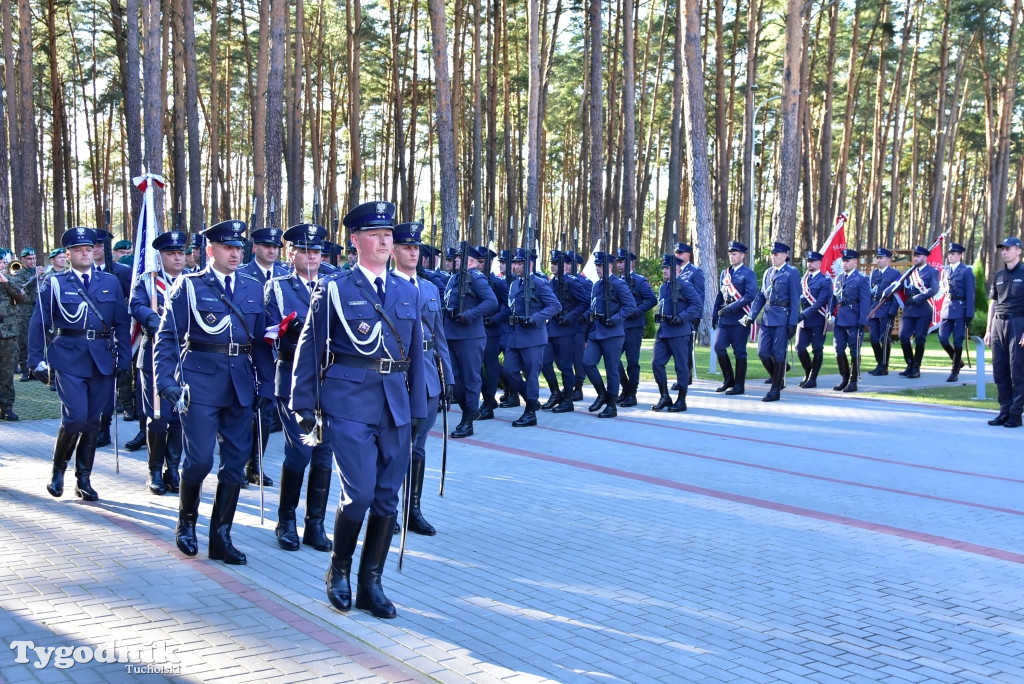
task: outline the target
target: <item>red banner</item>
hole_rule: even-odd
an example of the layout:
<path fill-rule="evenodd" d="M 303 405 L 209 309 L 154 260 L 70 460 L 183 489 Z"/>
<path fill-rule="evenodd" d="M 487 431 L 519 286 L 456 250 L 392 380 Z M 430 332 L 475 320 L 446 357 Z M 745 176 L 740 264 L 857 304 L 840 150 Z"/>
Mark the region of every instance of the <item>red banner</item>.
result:
<path fill-rule="evenodd" d="M 834 229 L 821 249 L 822 259 L 821 272 L 834 279 L 842 272 L 841 262 L 842 258 L 842 251 L 847 248 L 845 234 L 846 214 L 840 213 L 836 220 Z"/>

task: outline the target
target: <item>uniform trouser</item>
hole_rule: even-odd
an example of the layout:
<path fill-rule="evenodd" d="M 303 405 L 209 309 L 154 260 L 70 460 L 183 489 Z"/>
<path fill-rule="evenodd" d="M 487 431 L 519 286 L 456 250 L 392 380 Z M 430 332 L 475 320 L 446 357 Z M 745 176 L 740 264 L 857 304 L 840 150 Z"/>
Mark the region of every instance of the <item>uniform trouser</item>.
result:
<path fill-rule="evenodd" d="M 788 326 L 774 326 L 762 325 L 760 332 L 758 344 L 758 355 L 762 362 L 766 362 L 771 359 L 777 362 L 785 362 L 788 337 Z"/>
<path fill-rule="evenodd" d="M 943 347 L 948 346 L 951 335 L 953 339 L 953 346 L 956 348 L 962 348 L 966 337 L 966 320 L 962 318 L 956 319 L 943 319 L 940 324 L 938 332 L 939 340 Z"/>
<path fill-rule="evenodd" d="M 798 332 L 796 348 L 798 352 L 805 352 L 809 345 L 814 354 L 822 354 L 825 338 L 825 324 L 809 327 L 805 323 Z"/>
<path fill-rule="evenodd" d="M 715 339 L 714 350 L 717 355 L 725 355 L 730 347 L 733 349 L 735 360 L 747 359 L 747 350 L 746 346 L 749 333 L 748 327 L 738 324 L 720 324 L 718 328 L 718 333 Z"/>
<path fill-rule="evenodd" d="M 1000 318 L 998 313 L 991 323 L 991 333 L 993 368 L 993 376 L 997 389 L 997 394 L 1001 412 L 1014 416 L 1020 416 L 1024 410 L 1024 350 L 1018 345 L 1024 332 L 1024 317 L 1008 318 Z"/>
<path fill-rule="evenodd" d="M 562 388 L 567 388 L 571 391 L 575 384 L 577 376 L 574 369 L 575 357 L 575 335 L 564 335 L 566 336 L 549 337 L 549 342 L 545 349 L 543 370 L 546 378 L 552 378 L 554 374 L 554 369 L 556 365 L 561 375 L 562 383 L 560 387 L 556 386 L 551 387 L 552 391 L 556 391 Z"/>
<path fill-rule="evenodd" d="M 18 362 L 17 358 L 19 349 L 17 336 L 5 337 L 0 339 L 0 405 L 13 405 L 15 398 L 15 392 L 13 382 L 14 369 Z"/>
<path fill-rule="evenodd" d="M 253 413 L 252 423 L 253 439 L 251 445 L 250 454 L 250 458 L 255 463 L 260 453 L 265 453 L 267 440 L 269 439 L 270 428 L 275 411 L 276 401 L 272 401 L 259 412 L 259 421 Z M 255 441 L 258 437 L 261 441 L 259 444 Z M 263 428 L 261 432 L 258 428 Z"/>
<path fill-rule="evenodd" d="M 483 398 L 485 402 L 493 404 L 495 395 L 497 391 L 499 379 L 502 373 L 502 369 L 499 357 L 501 349 L 501 335 L 488 335 L 483 354 L 483 364 L 484 374 L 481 382 Z M 452 379 L 447 379 L 450 384 Z"/>
<path fill-rule="evenodd" d="M 427 401 L 427 418 L 421 419 L 413 435 L 412 455 L 412 459 L 418 461 L 425 461 L 426 457 L 425 452 L 425 446 L 429 433 L 436 423 L 438 413 L 436 407 L 438 406 L 439 396 L 428 396 Z"/>
<path fill-rule="evenodd" d="M 584 354 L 584 365 L 587 377 L 594 387 L 600 387 L 602 383 L 600 373 L 598 369 L 598 363 L 603 357 L 606 375 L 606 392 L 613 402 L 617 397 L 620 389 L 619 365 L 624 339 L 623 335 L 602 339 L 589 339 Z"/>
<path fill-rule="evenodd" d="M 545 344 L 521 348 L 506 347 L 503 374 L 506 380 L 517 393 L 528 401 L 539 402 L 539 376 L 543 360 Z"/>
<path fill-rule="evenodd" d="M 332 451 L 329 441 L 325 439 L 317 446 L 311 447 L 302 443 L 302 437 L 306 434 L 299 426 L 295 414 L 287 408 L 288 398 L 278 397 L 276 402 L 277 412 L 281 422 L 284 439 L 284 455 L 283 468 L 293 472 L 302 473 L 311 463 L 315 467 L 324 467 L 329 469 L 333 467 Z"/>
<path fill-rule="evenodd" d="M 638 384 L 640 367 L 639 359 L 643 338 L 644 327 L 625 328 L 625 333 L 623 349 L 626 359 L 625 366 L 620 360 L 618 370 L 624 386 L 633 391 Z"/>
<path fill-rule="evenodd" d="M 915 344 L 920 345 L 924 345 L 931 322 L 931 316 L 921 316 L 909 317 L 905 315 L 901 320 L 899 335 L 901 344 L 909 344 L 911 336 L 915 338 Z"/>
<path fill-rule="evenodd" d="M 19 306 L 17 317 L 18 318 L 17 353 L 17 363 L 21 365 L 24 371 L 28 369 L 28 336 L 29 328 L 33 307 L 23 307 Z M 23 313 L 21 308 L 28 308 L 28 311 Z"/>
<path fill-rule="evenodd" d="M 99 431 L 100 425 L 100 417 L 105 405 L 113 403 L 114 384 L 112 375 L 104 374 L 91 365 L 91 375 L 87 377 L 71 374 L 65 371 L 59 371 L 56 375 L 56 384 L 58 396 L 62 402 L 61 417 L 61 427 L 68 433 L 86 433 Z"/>
<path fill-rule="evenodd" d="M 396 426 L 390 410 L 385 406 L 379 423 L 371 425 L 328 415 L 325 421 L 325 431 L 332 445 L 334 457 L 341 475 L 341 506 L 344 516 L 351 521 L 361 522 L 367 510 L 376 515 L 385 517 L 397 514 L 400 487 L 409 468 L 411 447 L 411 423 Z"/>
<path fill-rule="evenodd" d="M 688 350 L 692 339 L 692 334 L 674 337 L 655 337 L 652 367 L 654 378 L 660 389 L 667 386 L 667 375 L 666 368 L 669 360 L 674 359 L 675 363 L 676 381 L 681 389 L 685 389 L 688 383 L 690 358 Z"/>
<path fill-rule="evenodd" d="M 858 355 L 858 348 L 860 341 L 861 330 L 859 326 L 836 326 L 834 330 L 834 343 L 837 354 L 842 355 L 849 349 L 852 356 Z"/>
<path fill-rule="evenodd" d="M 481 374 L 484 349 L 487 342 L 487 338 L 482 338 L 449 340 L 448 342 L 454 377 L 454 399 L 464 410 L 476 412 L 479 406 L 482 384 Z M 388 513 L 379 513 L 384 516 Z"/>
<path fill-rule="evenodd" d="M 243 478 L 244 467 L 251 453 L 253 407 L 233 405 L 224 407 L 210 406 L 197 403 L 194 396 L 187 410 L 181 417 L 184 451 L 181 478 L 192 485 L 200 485 L 213 468 L 215 449 L 219 448 L 219 465 L 217 476 L 219 483 L 232 486 L 240 484 Z"/>
<path fill-rule="evenodd" d="M 868 323 L 870 339 L 871 344 L 883 344 L 888 342 L 887 333 L 891 333 L 891 326 L 892 318 L 887 316 L 876 318 L 872 318 L 868 319 Z"/>
<path fill-rule="evenodd" d="M 583 363 L 583 359 L 586 346 L 587 334 L 581 330 L 573 336 L 573 356 L 574 376 L 577 380 L 580 383 L 585 376 L 585 367 Z"/>

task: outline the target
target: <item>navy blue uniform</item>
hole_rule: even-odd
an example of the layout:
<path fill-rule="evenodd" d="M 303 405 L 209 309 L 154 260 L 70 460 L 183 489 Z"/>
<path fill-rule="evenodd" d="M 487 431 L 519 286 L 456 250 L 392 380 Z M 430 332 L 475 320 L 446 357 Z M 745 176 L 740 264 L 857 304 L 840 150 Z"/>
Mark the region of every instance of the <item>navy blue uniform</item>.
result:
<path fill-rule="evenodd" d="M 798 353 L 805 353 L 809 345 L 815 355 L 822 354 L 825 335 L 826 316 L 833 290 L 832 279 L 820 271 L 812 273 L 808 270 L 801 279 L 800 315 L 801 327 L 796 345 Z"/>
<path fill-rule="evenodd" d="M 636 305 L 635 310 L 627 316 L 624 322 L 624 333 L 623 352 L 626 358 L 625 366 L 620 360 L 619 371 L 623 386 L 624 395 L 634 397 L 638 386 L 640 367 L 639 359 L 646 319 L 646 313 L 656 305 L 658 300 L 645 276 L 631 271 L 627 280 L 624 275 L 620 278 L 628 287 Z"/>
<path fill-rule="evenodd" d="M 525 398 L 527 411 L 539 410 L 539 376 L 544 357 L 544 351 L 548 341 L 548 321 L 562 310 L 562 306 L 543 276 L 531 273 L 532 283 L 532 297 L 527 301 L 524 278 L 516 278 L 509 289 L 508 304 L 510 315 L 510 330 L 506 343 L 503 375 L 514 391 Z"/>
<path fill-rule="evenodd" d="M 991 317 L 989 324 L 989 339 L 992 349 L 993 373 L 1000 410 L 999 416 L 989 424 L 996 425 L 1020 426 L 1022 413 L 1024 409 L 1024 349 L 1020 344 L 1024 336 L 1024 262 L 1020 262 L 1012 269 L 1004 268 L 996 273 L 989 293 Z"/>
<path fill-rule="evenodd" d="M 706 281 L 704 271 L 697 267 L 691 262 L 687 262 L 679 269 L 678 277 L 687 282 L 694 288 L 700 305 L 699 313 L 691 321 L 691 334 L 687 342 L 687 358 L 693 360 L 696 333 L 698 333 L 703 314 L 703 309 L 706 298 Z M 691 365 L 689 376 L 693 376 L 693 369 Z"/>
<path fill-rule="evenodd" d="M 270 271 L 270 278 L 280 277 L 288 275 L 290 271 L 284 264 L 275 261 L 269 269 L 265 269 L 254 259 L 240 267 L 237 272 L 246 274 L 257 280 L 264 287 L 269 278 L 267 272 Z"/>
<path fill-rule="evenodd" d="M 688 383 L 690 359 L 689 343 L 692 339 L 693 320 L 699 320 L 703 307 L 703 300 L 689 281 L 678 276 L 674 294 L 671 282 L 663 283 L 660 288 L 657 320 L 659 325 L 655 340 L 652 367 L 654 378 L 663 397 L 668 395 L 666 366 L 669 360 L 674 358 L 676 374 L 676 379 L 681 397 L 685 396 Z"/>
<path fill-rule="evenodd" d="M 900 327 L 900 341 L 908 368 L 900 374 L 909 377 L 919 377 L 920 368 L 925 349 L 926 337 L 932 322 L 933 310 L 931 300 L 939 291 L 939 276 L 937 270 L 926 263 L 919 267 L 915 267 L 903 281 L 902 288 L 905 298 Z M 910 337 L 914 337 L 914 350 L 911 349 Z"/>
<path fill-rule="evenodd" d="M 586 376 L 598 394 L 598 401 L 604 394 L 605 402 L 614 409 L 619 389 L 619 363 L 625 338 L 624 324 L 630 314 L 636 311 L 636 303 L 625 282 L 620 278 L 609 277 L 609 300 L 605 301 L 604 288 L 604 279 L 598 278 L 592 287 L 590 311 L 594 320 L 594 324 L 588 338 L 583 360 Z M 607 383 L 607 390 L 598 369 L 598 363 L 603 357 Z"/>
<path fill-rule="evenodd" d="M 508 305 L 508 286 L 505 279 L 491 273 L 487 273 L 487 281 L 498 303 L 498 310 L 484 318 L 484 325 L 486 333 L 486 341 L 483 357 L 483 376 L 482 381 L 483 409 L 492 409 L 497 406 L 495 396 L 502 371 L 500 360 L 500 354 L 503 349 L 503 339 L 507 334 L 506 322 L 509 314 Z"/>
<path fill-rule="evenodd" d="M 593 288 L 593 282 L 581 272 L 576 274 L 575 278 L 580 285 L 587 298 L 587 310 L 579 316 L 577 328 L 573 343 L 574 361 L 573 365 L 577 388 L 581 388 L 586 374 L 583 359 L 589 332 L 593 324 L 592 318 L 589 314 L 590 299 Z"/>
<path fill-rule="evenodd" d="M 949 346 L 949 338 L 953 338 L 953 348 L 963 348 L 967 328 L 974 315 L 975 307 L 975 278 L 973 269 L 961 263 L 955 269 L 951 266 L 946 266 L 943 270 L 943 278 L 947 286 L 947 293 L 942 306 L 939 339 L 944 348 Z"/>
<path fill-rule="evenodd" d="M 867 321 L 867 316 L 871 307 L 869 280 L 856 269 L 848 273 L 841 273 L 836 279 L 834 285 L 835 319 L 834 342 L 837 354 L 845 354 L 848 348 L 851 356 L 857 357 L 860 340 L 860 335 Z"/>
<path fill-rule="evenodd" d="M 763 309 L 764 313 L 760 333 L 758 352 L 759 357 L 767 366 L 769 359 L 777 363 L 785 363 L 787 341 L 790 336 L 789 329 L 794 331 L 799 319 L 800 307 L 800 275 L 797 269 L 784 263 L 780 268 L 769 268 L 764 274 L 762 287 L 758 292 L 753 301 L 750 318 L 754 320 Z"/>
<path fill-rule="evenodd" d="M 416 461 L 424 461 L 426 440 L 436 421 L 438 402 L 446 387 L 453 383 L 453 376 L 450 353 L 444 333 L 444 321 L 440 294 L 436 286 L 428 280 L 416 278 L 416 286 L 419 290 L 420 319 L 422 328 L 424 377 L 426 389 L 426 417 L 418 423 L 413 435 L 412 459 Z M 395 272 L 396 277 L 404 277 L 401 273 Z"/>
<path fill-rule="evenodd" d="M 899 302 L 892 296 L 885 305 L 879 307 L 873 314 L 869 315 L 868 322 L 870 341 L 876 358 L 877 368 L 870 373 L 877 374 L 886 373 L 890 355 L 892 325 L 899 310 Z M 891 286 L 899 280 L 900 274 L 896 269 L 889 267 L 883 269 L 876 269 L 871 272 L 869 284 L 870 288 L 872 310 L 880 303 L 886 292 Z"/>
<path fill-rule="evenodd" d="M 570 398 L 575 386 L 577 378 L 575 368 L 577 338 L 580 328 L 580 319 L 584 317 L 589 308 L 592 286 L 584 287 L 579 280 L 566 271 L 561 278 L 553 277 L 549 283 L 561 307 L 561 311 L 549 320 L 547 328 L 548 342 L 545 352 L 543 367 L 543 372 L 552 394 L 562 393 L 566 399 Z M 556 364 L 561 376 L 561 386 L 555 373 Z"/>
<path fill-rule="evenodd" d="M 739 321 L 748 312 L 758 290 L 754 271 L 744 264 L 723 270 L 720 280 L 720 287 L 715 301 L 712 325 L 719 329 L 715 340 L 714 351 L 720 357 L 725 355 L 731 345 L 736 361 L 744 360 L 748 357 L 746 347 L 749 329 Z"/>
<path fill-rule="evenodd" d="M 482 386 L 482 365 L 487 336 L 483 320 L 498 310 L 498 302 L 485 276 L 476 269 L 468 269 L 465 274 L 468 284 L 462 308 L 459 312 L 459 281 L 464 275 L 457 272 L 449 279 L 443 297 L 446 314 L 444 329 L 454 363 L 454 399 L 462 409 L 464 416 L 475 416 L 478 411 Z"/>
<path fill-rule="evenodd" d="M 125 265 L 115 261 L 111 269 L 107 269 L 105 265 L 101 266 L 97 265 L 94 270 L 101 272 L 108 273 L 115 276 L 121 288 L 124 299 L 127 301 L 131 292 L 131 288 L 133 276 L 132 269 Z"/>
<path fill-rule="evenodd" d="M 174 286 L 175 280 L 158 273 L 156 290 L 157 310 L 151 308 L 152 303 L 150 293 L 149 276 L 145 275 L 139 279 L 131 298 L 130 307 L 133 318 L 143 327 L 137 362 L 137 366 L 142 376 L 142 405 L 147 418 L 147 430 L 157 433 L 167 433 L 169 424 L 180 425 L 179 417 L 173 406 L 166 399 L 158 398 L 160 410 L 160 420 L 155 419 L 153 363 L 154 354 L 153 337 L 146 329 L 146 324 L 154 316 L 161 317 L 165 307 L 165 292 L 169 292 Z"/>

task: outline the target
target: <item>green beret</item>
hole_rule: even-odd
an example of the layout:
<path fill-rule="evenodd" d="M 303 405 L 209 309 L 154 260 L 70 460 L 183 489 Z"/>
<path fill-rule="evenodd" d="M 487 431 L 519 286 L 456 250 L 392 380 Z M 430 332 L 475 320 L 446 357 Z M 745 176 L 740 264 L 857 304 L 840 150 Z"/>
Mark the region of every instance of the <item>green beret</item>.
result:
<path fill-rule="evenodd" d="M 66 253 L 66 249 L 62 247 L 59 247 L 52 250 L 48 253 L 48 258 L 52 259 L 53 258 L 61 254 Z"/>
<path fill-rule="evenodd" d="M 22 257 L 24 257 L 37 254 L 33 247 L 26 247 L 21 250 L 20 255 Z"/>
<path fill-rule="evenodd" d="M 129 265 L 132 265 L 134 256 L 131 254 L 127 254 L 122 256 L 118 259 L 118 263 Z"/>
<path fill-rule="evenodd" d="M 117 250 L 126 249 L 132 249 L 132 245 L 131 241 L 127 240 L 121 240 L 113 245 L 113 249 Z"/>

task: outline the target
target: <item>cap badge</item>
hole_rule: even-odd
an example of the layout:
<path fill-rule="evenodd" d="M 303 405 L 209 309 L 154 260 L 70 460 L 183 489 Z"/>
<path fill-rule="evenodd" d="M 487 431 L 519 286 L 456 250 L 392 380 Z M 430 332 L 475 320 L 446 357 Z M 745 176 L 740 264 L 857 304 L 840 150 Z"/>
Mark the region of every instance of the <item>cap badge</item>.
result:
<path fill-rule="evenodd" d="M 381 214 L 385 214 L 387 210 L 387 205 L 383 202 L 378 202 L 376 205 L 376 213 Z"/>
<path fill-rule="evenodd" d="M 242 225 L 240 221 L 235 221 L 233 224 L 233 230 L 237 231 L 241 231 L 242 229 Z"/>

